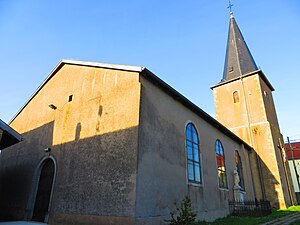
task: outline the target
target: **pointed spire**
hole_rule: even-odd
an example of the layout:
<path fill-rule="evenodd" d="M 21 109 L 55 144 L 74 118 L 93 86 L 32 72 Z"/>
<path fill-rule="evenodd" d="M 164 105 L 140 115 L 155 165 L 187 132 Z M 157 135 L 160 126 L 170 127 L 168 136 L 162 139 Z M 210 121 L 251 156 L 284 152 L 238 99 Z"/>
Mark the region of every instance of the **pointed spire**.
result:
<path fill-rule="evenodd" d="M 222 81 L 229 80 L 254 71 L 259 70 L 250 52 L 239 28 L 234 18 L 233 13 L 231 10 L 231 4 L 230 6 L 230 21 L 228 38 L 226 54 L 223 76 Z"/>

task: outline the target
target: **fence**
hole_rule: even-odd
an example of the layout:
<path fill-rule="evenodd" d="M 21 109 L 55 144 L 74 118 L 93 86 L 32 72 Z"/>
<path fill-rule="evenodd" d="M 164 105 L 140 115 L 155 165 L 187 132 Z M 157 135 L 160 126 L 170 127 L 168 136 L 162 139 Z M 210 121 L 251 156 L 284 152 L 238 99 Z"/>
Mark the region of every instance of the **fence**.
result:
<path fill-rule="evenodd" d="M 230 213 L 231 215 L 246 216 L 265 216 L 271 214 L 271 207 L 270 202 L 265 200 L 260 200 L 262 201 L 229 201 L 229 207 Z"/>

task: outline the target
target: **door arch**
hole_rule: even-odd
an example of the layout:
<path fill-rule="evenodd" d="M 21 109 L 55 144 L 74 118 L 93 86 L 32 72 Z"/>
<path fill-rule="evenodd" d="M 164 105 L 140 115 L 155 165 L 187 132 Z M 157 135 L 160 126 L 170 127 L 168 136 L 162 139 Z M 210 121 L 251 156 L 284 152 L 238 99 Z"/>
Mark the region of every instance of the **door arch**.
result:
<path fill-rule="evenodd" d="M 29 211 L 30 213 L 28 217 L 29 220 L 41 222 L 48 222 L 49 213 L 54 185 L 56 172 L 56 163 L 55 159 L 51 156 L 47 156 L 41 160 L 35 172 L 33 183 L 33 189 L 28 204 Z"/>

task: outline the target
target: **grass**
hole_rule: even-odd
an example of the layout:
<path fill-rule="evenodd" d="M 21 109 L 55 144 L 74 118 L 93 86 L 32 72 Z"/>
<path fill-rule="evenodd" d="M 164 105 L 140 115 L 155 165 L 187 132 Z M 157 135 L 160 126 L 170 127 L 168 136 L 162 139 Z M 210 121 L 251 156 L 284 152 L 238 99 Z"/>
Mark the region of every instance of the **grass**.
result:
<path fill-rule="evenodd" d="M 262 217 L 247 217 L 229 216 L 225 218 L 219 219 L 213 222 L 198 222 L 194 225 L 229 225 L 227 224 L 236 225 L 241 225 L 239 224 L 248 225 L 256 225 L 268 222 L 279 218 L 285 216 L 289 215 L 296 212 L 300 212 L 300 206 L 292 206 L 285 210 L 276 210 L 272 211 L 272 214 Z M 296 225 L 300 225 L 300 220 L 297 220 L 290 224 Z"/>
<path fill-rule="evenodd" d="M 289 224 L 292 225 L 300 225 L 300 220 L 297 220 L 291 223 Z"/>

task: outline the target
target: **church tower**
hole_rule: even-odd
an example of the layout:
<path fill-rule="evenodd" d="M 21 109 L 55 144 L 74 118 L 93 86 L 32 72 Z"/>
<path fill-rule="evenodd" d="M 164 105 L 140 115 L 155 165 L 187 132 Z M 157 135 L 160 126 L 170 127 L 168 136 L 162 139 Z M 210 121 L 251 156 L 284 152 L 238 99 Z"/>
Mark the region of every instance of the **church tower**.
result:
<path fill-rule="evenodd" d="M 257 154 L 257 156 L 252 166 L 258 172 L 253 174 L 255 183 L 260 183 L 257 187 L 262 190 L 257 190 L 257 199 L 268 199 L 271 203 L 272 207 L 283 208 L 295 204 L 292 184 L 290 181 L 290 173 L 285 161 L 284 155 L 283 138 L 280 131 L 275 108 L 272 95 L 273 87 L 265 75 L 257 66 L 236 22 L 232 12 L 230 12 L 230 22 L 223 78 L 221 82 L 211 87 L 213 89 L 216 114 L 217 120 L 250 145 Z"/>

